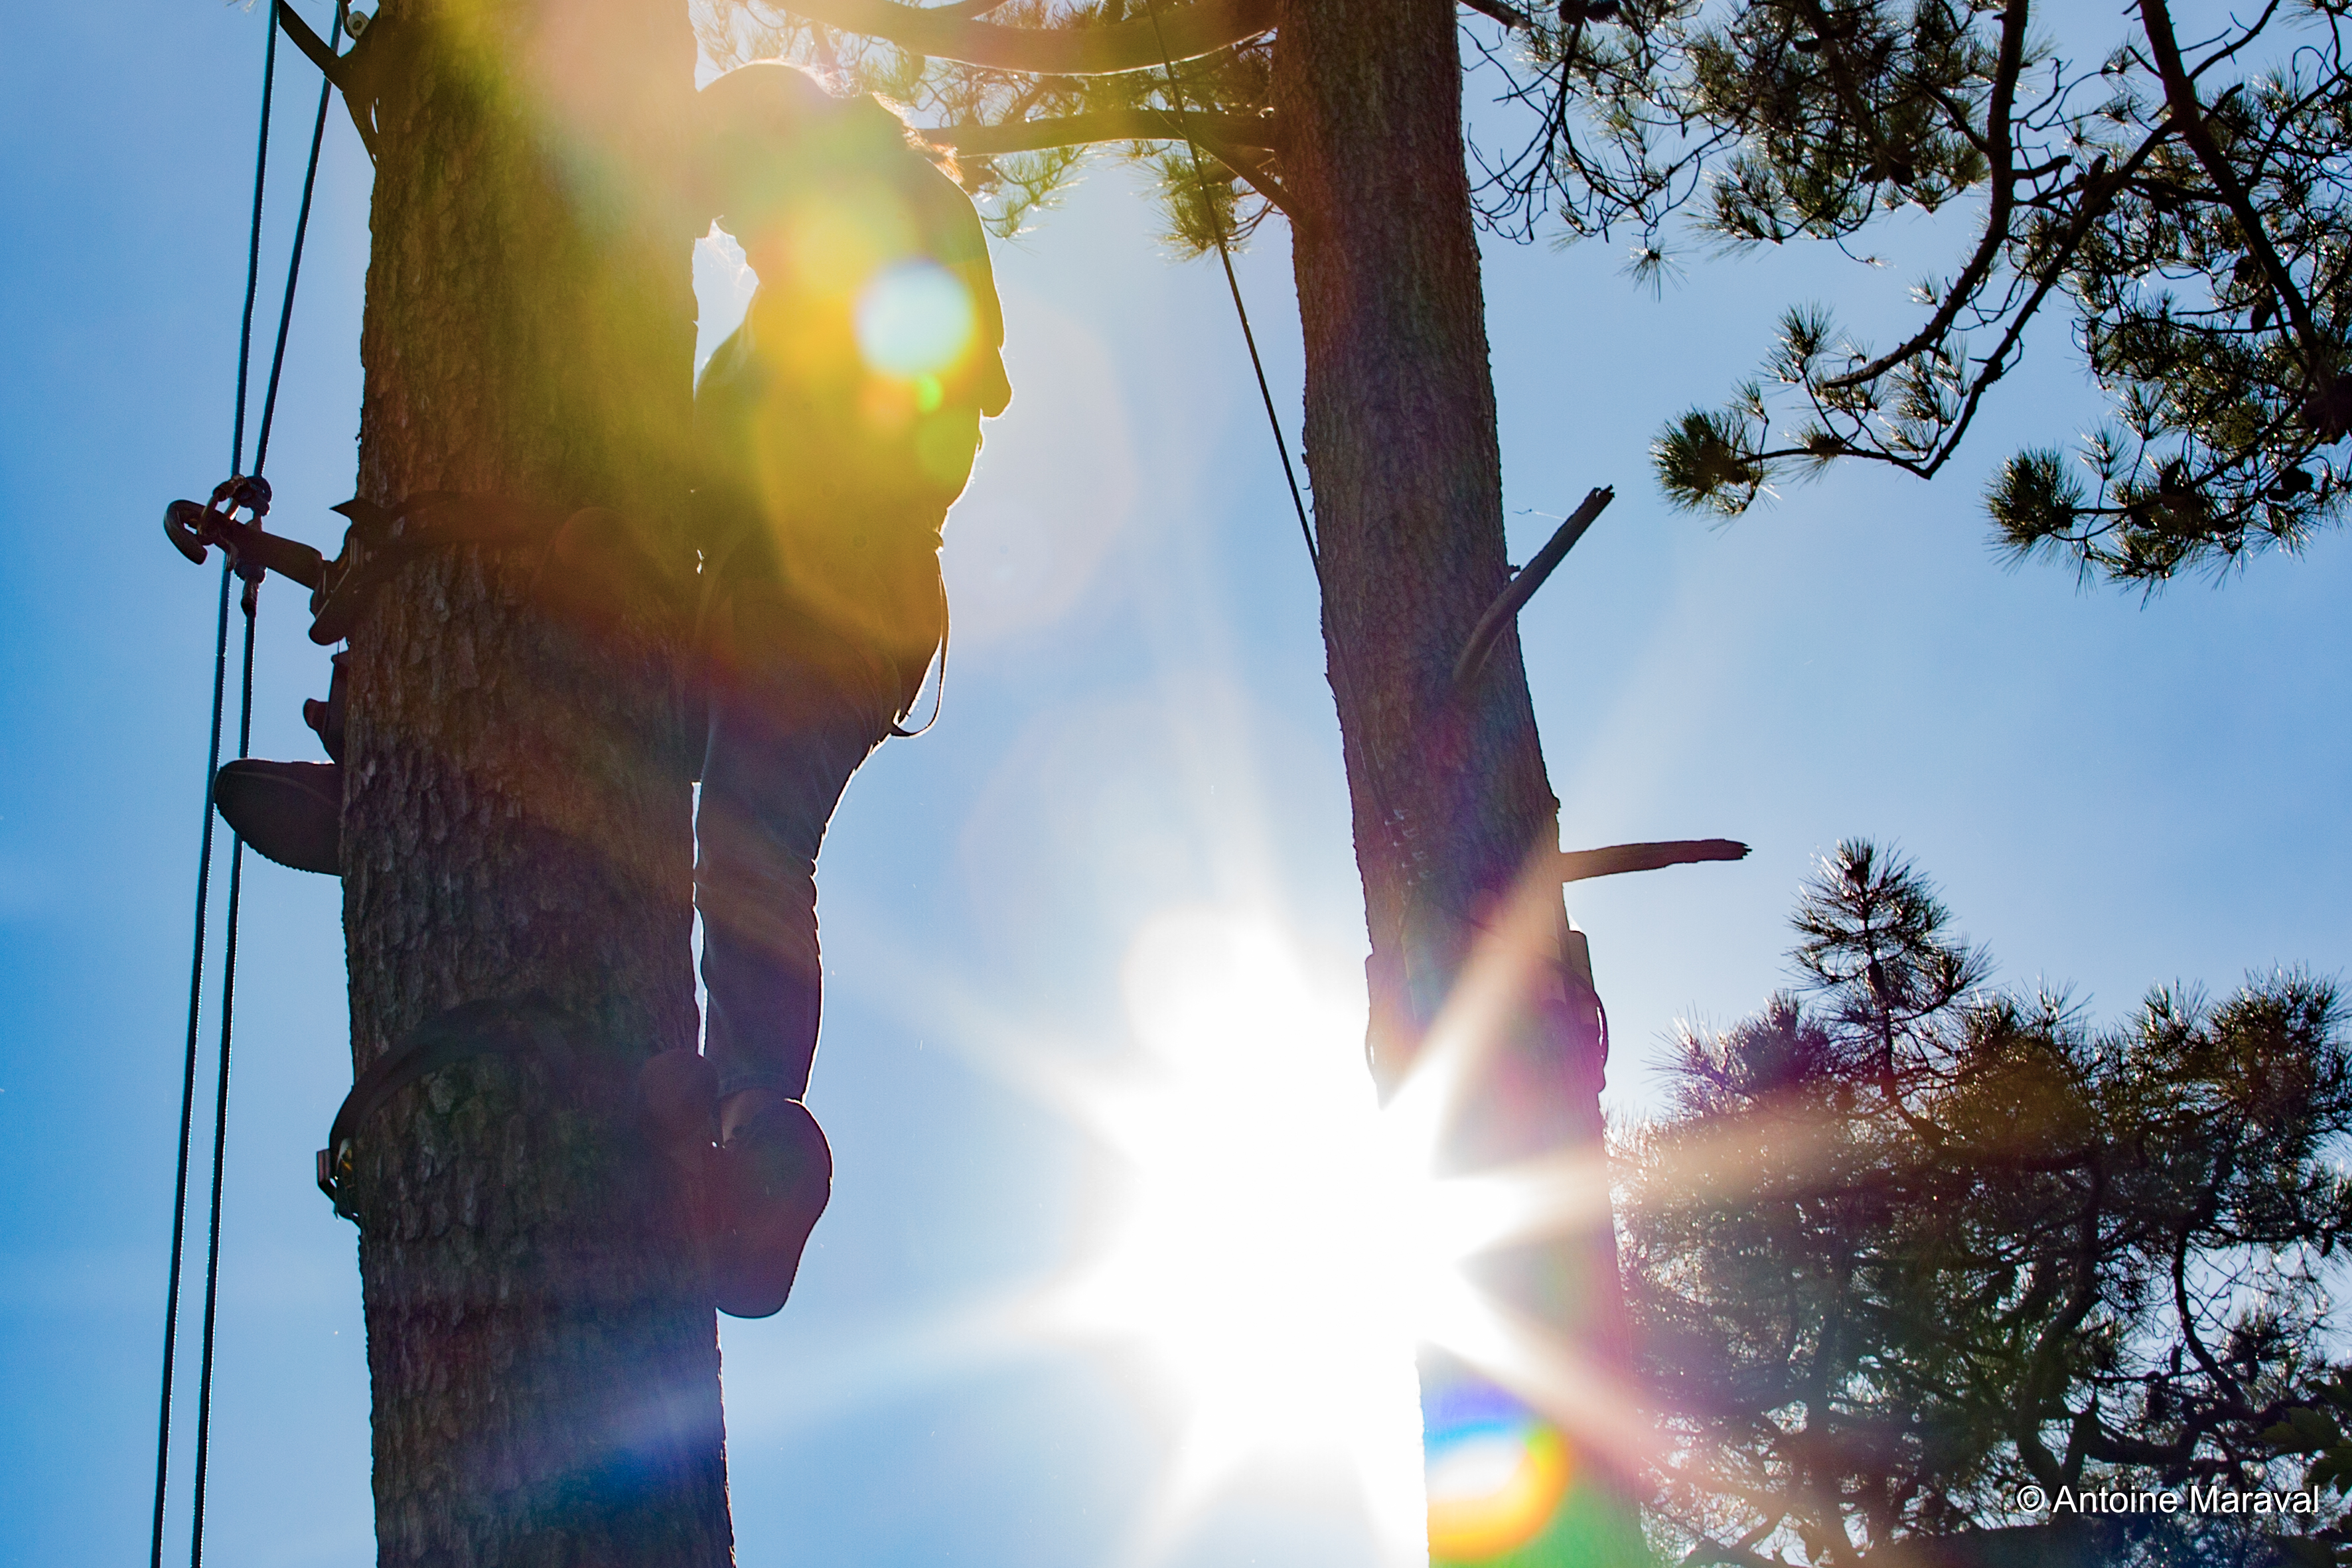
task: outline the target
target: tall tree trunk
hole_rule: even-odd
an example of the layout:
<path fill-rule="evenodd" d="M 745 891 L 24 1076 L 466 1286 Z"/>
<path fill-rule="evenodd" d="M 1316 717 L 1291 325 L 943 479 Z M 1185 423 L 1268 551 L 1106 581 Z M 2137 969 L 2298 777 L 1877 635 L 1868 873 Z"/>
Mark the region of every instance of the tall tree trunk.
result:
<path fill-rule="evenodd" d="M 668 632 L 655 604 L 556 608 L 530 551 L 439 550 L 407 567 L 352 633 L 344 902 L 355 1070 L 373 1062 L 419 1023 L 460 1002 L 538 998 L 574 1019 L 560 1060 L 479 1059 L 398 1094 L 362 1133 L 355 1179 L 371 1369 L 379 1562 L 393 1564 L 721 1565 L 731 1561 L 714 1312 L 694 1291 L 627 1112 L 635 1065 L 656 1050 L 693 1044 L 689 791 L 677 759 Z M 369 40 L 383 91 L 365 322 L 359 494 L 382 505 L 433 489 L 621 512 L 644 527 L 651 549 L 676 558 L 690 411 L 692 234 L 659 208 L 662 162 L 692 83 L 694 48 L 684 9 L 605 0 L 413 0 L 388 9 Z"/>
<path fill-rule="evenodd" d="M 1518 925 L 1537 965 L 1494 1025 L 1495 1039 L 1444 1155 L 1455 1166 L 1486 1165 L 1601 1142 L 1601 1035 L 1579 941 L 1570 937 L 1556 881 L 1525 889 L 1531 859 L 1558 849 L 1558 805 L 1547 779 L 1516 632 L 1504 636 L 1469 692 L 1454 693 L 1452 667 L 1478 619 L 1508 580 L 1494 395 L 1460 120 L 1461 68 L 1453 0 L 1284 0 L 1275 50 L 1275 104 L 1287 134 L 1283 167 L 1302 214 L 1293 243 L 1306 355 L 1305 441 L 1319 532 L 1328 665 L 1346 747 L 1357 850 L 1371 940 L 1370 1057 L 1384 1093 L 1400 1084 L 1486 934 Z M 1620 1317 L 1613 1241 L 1605 1227 L 1580 1243 L 1498 1263 L 1491 1278 L 1542 1321 L 1609 1346 Z"/>

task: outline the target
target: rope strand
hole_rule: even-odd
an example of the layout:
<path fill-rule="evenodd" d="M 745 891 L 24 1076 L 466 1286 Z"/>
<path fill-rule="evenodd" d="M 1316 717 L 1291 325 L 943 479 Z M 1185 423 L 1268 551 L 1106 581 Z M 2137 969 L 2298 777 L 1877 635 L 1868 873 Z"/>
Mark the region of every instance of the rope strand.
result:
<path fill-rule="evenodd" d="M 1323 585 L 1318 545 L 1312 529 L 1265 371 L 1220 220 L 1213 226 L 1219 255 L 1244 340 L 1308 557 L 1320 590 Z M 1193 149 L 1193 164 L 1198 174 L 1198 153 Z"/>
<path fill-rule="evenodd" d="M 214 839 L 212 781 L 218 767 L 225 690 L 231 569 L 225 554 L 222 565 L 209 749 L 206 767 L 194 916 L 189 1004 L 160 1393 L 151 1568 L 162 1568 L 177 1319 L 185 1233 L 186 1195 L 200 1028 L 209 873 Z"/>
<path fill-rule="evenodd" d="M 159 1399 L 156 1473 L 152 1521 L 151 1568 L 161 1568 L 166 1521 L 177 1320 L 184 1254 L 187 1183 L 200 1029 L 209 880 L 214 841 L 213 781 L 218 768 L 225 691 L 231 564 L 224 554 L 217 617 L 215 664 L 195 896 L 189 1006 Z M 273 97 L 277 28 L 274 8 L 268 17 L 249 230 L 247 277 L 241 317 L 230 473 L 242 466 L 251 327 L 257 289 L 268 137 Z"/>
<path fill-rule="evenodd" d="M 298 216 L 257 443 L 254 474 L 261 475 L 266 462 L 311 207 L 323 137 L 333 83 L 322 79 L 309 152 Z M 338 4 L 327 43 L 331 53 L 339 46 L 341 36 L 343 7 Z"/>
<path fill-rule="evenodd" d="M 242 469 L 253 313 L 257 297 L 264 195 L 274 82 L 274 68 L 278 31 L 273 1 L 266 24 L 267 36 L 248 253 L 248 269 L 240 329 L 231 474 L 241 475 Z"/>
<path fill-rule="evenodd" d="M 233 836 L 223 951 L 220 1034 L 195 1442 L 192 1487 L 191 1568 L 201 1568 L 209 1455 L 209 1426 L 213 1385 L 227 1109 L 230 1083 L 231 1043 L 243 850 L 242 836 Z M 258 580 L 248 580 L 243 600 L 245 628 L 238 758 L 249 756 Z"/>
<path fill-rule="evenodd" d="M 1235 272 L 1221 214 L 1213 203 L 1207 207 L 1212 235 L 1223 267 L 1286 484 L 1318 589 L 1322 587 L 1319 550 L 1304 501 Z M 1182 87 L 1151 0 L 1147 0 L 1147 12 L 1161 51 L 1174 113 L 1180 126 L 1187 122 Z M 1196 184 L 1202 184 L 1200 148 L 1186 125 L 1186 149 Z"/>

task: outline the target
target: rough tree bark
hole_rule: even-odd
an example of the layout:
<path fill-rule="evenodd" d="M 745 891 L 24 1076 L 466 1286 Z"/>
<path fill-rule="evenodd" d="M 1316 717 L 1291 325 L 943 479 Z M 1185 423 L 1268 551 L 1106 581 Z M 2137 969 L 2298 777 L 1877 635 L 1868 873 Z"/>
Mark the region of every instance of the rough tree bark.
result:
<path fill-rule="evenodd" d="M 1478 1074 L 1445 1157 L 1465 1168 L 1601 1143 L 1601 1036 L 1579 942 L 1571 943 L 1554 876 L 1515 901 L 1534 860 L 1559 849 L 1558 802 L 1548 783 L 1516 630 L 1507 632 L 1467 693 L 1455 695 L 1451 671 L 1481 615 L 1508 581 L 1500 466 L 1480 270 L 1463 151 L 1459 46 L 1452 0 L 1283 0 L 1275 47 L 1274 110 L 1285 131 L 1283 181 L 1300 214 L 1292 239 L 1306 363 L 1304 437 L 1319 535 L 1328 666 L 1347 753 L 1357 851 L 1371 941 L 1370 1059 L 1384 1093 L 1398 1087 L 1482 937 L 1536 914 L 1537 982 L 1502 1019 L 1503 1038 Z M 1523 1254 L 1496 1265 L 1493 1280 L 1552 1325 L 1612 1342 L 1620 1317 L 1613 1239 L 1605 1227 L 1579 1246 Z"/>
<path fill-rule="evenodd" d="M 401 1092 L 362 1134 L 355 1180 L 372 1380 L 379 1562 L 391 1564 L 723 1564 L 731 1561 L 714 1312 L 695 1300 L 625 1112 L 635 1063 L 697 1036 L 689 954 L 691 849 L 688 785 L 677 764 L 667 631 L 652 603 L 573 613 L 536 588 L 530 551 L 445 550 L 407 567 L 352 633 L 344 891 L 354 1070 L 367 1066 L 420 1022 L 459 1002 L 540 998 L 572 1019 L 568 1061 L 477 1061 Z M 623 512 L 658 552 L 676 552 L 690 408 L 692 235 L 653 199 L 695 61 L 685 7 L 589 0 L 409 0 L 379 20 L 380 141 L 366 302 L 359 494 L 382 505 L 433 489 Z"/>

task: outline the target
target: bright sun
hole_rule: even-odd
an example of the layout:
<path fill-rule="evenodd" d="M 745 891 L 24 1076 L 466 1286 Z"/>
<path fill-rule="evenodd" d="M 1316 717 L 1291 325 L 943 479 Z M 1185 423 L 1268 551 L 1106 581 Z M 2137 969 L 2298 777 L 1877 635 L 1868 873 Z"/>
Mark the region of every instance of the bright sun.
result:
<path fill-rule="evenodd" d="M 1077 1091 L 1084 1115 L 1132 1168 L 1131 1203 L 1111 1249 L 1055 1297 L 1054 1313 L 1071 1331 L 1138 1342 L 1186 1408 L 1185 1434 L 1162 1511 L 1181 1514 L 1234 1468 L 1270 1450 L 1339 1452 L 1351 1457 L 1395 1561 L 1422 1561 L 1424 1500 L 1412 1349 L 1452 1270 L 1433 1239 L 1427 1145 L 1380 1113 L 1362 1058 L 1361 988 L 1319 984 L 1272 922 L 1203 912 L 1161 916 L 1140 933 L 1125 965 L 1126 998 L 1145 1064 L 1126 1077 Z"/>

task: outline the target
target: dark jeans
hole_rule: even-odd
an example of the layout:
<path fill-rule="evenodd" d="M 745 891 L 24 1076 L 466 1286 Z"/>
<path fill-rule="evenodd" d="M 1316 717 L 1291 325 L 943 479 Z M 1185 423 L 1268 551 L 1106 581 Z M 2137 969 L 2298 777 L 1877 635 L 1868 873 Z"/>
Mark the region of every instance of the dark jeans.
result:
<path fill-rule="evenodd" d="M 705 925 L 702 970 L 708 995 L 706 1046 L 722 1096 L 757 1086 L 801 1099 L 808 1085 L 820 1026 L 821 986 L 814 872 L 824 830 L 850 777 L 890 730 L 898 703 L 898 677 L 887 660 L 865 651 L 773 588 L 751 582 L 723 592 L 709 619 L 709 715 L 697 826 L 697 905 Z"/>

